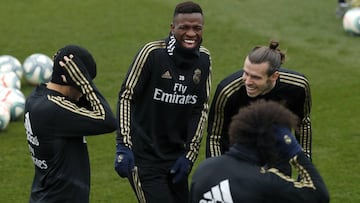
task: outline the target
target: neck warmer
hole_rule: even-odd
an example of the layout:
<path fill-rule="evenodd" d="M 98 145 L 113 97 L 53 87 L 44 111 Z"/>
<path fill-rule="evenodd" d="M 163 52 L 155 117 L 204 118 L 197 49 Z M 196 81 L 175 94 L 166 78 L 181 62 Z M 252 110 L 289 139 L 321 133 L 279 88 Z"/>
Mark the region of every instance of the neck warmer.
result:
<path fill-rule="evenodd" d="M 166 46 L 167 52 L 169 56 L 174 62 L 176 66 L 176 67 L 184 69 L 189 68 L 191 68 L 199 57 L 200 53 L 199 49 L 201 44 L 201 41 L 198 46 L 192 49 L 189 49 L 182 47 L 173 34 L 169 34 L 171 35 L 166 39 Z"/>
<path fill-rule="evenodd" d="M 247 161 L 260 166 L 264 165 L 264 161 L 262 161 L 260 157 L 256 148 L 244 146 L 245 145 L 237 144 L 237 143 L 230 147 L 229 151 L 226 152 L 226 154 L 236 158 L 239 159 Z"/>

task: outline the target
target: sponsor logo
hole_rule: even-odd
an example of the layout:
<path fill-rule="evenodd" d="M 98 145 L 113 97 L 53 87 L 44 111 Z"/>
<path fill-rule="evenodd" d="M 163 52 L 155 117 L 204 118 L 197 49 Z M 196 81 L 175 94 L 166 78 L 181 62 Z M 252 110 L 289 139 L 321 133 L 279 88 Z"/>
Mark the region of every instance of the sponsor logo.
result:
<path fill-rule="evenodd" d="M 172 79 L 172 77 L 169 71 L 166 71 L 165 73 L 161 75 L 161 78 L 168 79 Z"/>
<path fill-rule="evenodd" d="M 41 169 L 47 169 L 48 167 L 46 160 L 42 160 L 35 157 L 35 151 L 33 147 L 31 145 L 35 146 L 36 147 L 40 146 L 37 136 L 34 136 L 32 131 L 30 119 L 29 113 L 28 111 L 25 115 L 25 119 L 24 124 L 26 132 L 27 138 L 29 144 L 28 145 L 32 160 L 35 166 L 36 166 Z"/>
<path fill-rule="evenodd" d="M 25 118 L 24 125 L 27 137 L 27 140 L 32 144 L 36 146 L 39 146 L 39 142 L 37 136 L 33 136 L 33 134 L 32 130 L 29 116 L 29 112 L 28 111 L 25 115 Z"/>
<path fill-rule="evenodd" d="M 203 194 L 203 198 L 198 202 L 201 203 L 233 203 L 233 201 L 230 189 L 229 180 L 228 179 L 221 181 L 219 184 L 212 187 L 211 190 Z"/>
<path fill-rule="evenodd" d="M 46 161 L 47 160 L 40 160 L 37 158 L 33 156 L 32 155 L 32 159 L 34 164 L 35 165 L 41 169 L 47 169 L 48 167 Z"/>
<path fill-rule="evenodd" d="M 175 83 L 173 88 L 173 92 L 166 92 L 163 90 L 159 88 L 155 88 L 154 91 L 153 99 L 159 101 L 166 102 L 164 103 L 181 104 L 196 104 L 198 96 L 196 95 L 186 94 L 187 88 L 187 86 L 179 83 Z"/>

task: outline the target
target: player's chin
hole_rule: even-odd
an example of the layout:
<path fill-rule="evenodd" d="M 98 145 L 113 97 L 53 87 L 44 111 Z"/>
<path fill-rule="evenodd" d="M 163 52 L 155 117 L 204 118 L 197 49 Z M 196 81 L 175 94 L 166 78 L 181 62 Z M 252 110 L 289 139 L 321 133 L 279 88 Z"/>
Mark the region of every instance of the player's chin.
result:
<path fill-rule="evenodd" d="M 257 97 L 259 94 L 260 96 L 260 93 L 256 91 L 247 91 L 247 95 L 252 98 Z"/>

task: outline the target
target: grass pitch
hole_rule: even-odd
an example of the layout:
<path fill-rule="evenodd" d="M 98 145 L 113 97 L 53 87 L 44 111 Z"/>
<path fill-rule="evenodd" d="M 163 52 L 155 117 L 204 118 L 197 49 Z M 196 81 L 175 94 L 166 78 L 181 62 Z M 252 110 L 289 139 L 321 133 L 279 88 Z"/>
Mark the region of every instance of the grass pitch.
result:
<path fill-rule="evenodd" d="M 360 136 L 359 129 L 360 79 L 360 38 L 347 35 L 343 30 L 341 20 L 335 18 L 336 1 L 321 0 L 317 1 L 288 1 L 284 0 L 272 1 L 261 0 L 255 1 L 213 1 L 198 1 L 203 7 L 205 18 L 204 45 L 211 51 L 213 62 L 213 76 L 212 93 L 221 79 L 242 67 L 244 57 L 253 46 L 267 44 L 270 39 L 279 39 L 282 50 L 286 50 L 287 60 L 283 66 L 304 73 L 308 78 L 311 85 L 313 103 L 311 116 L 313 125 L 313 160 L 327 184 L 332 202 L 360 202 L 359 146 Z M 178 1 L 144 0 L 118 1 L 114 0 L 62 1 L 31 0 L 27 1 L 17 1 L 3 0 L 0 10 L 0 55 L 6 54 L 15 56 L 22 61 L 31 53 L 42 53 L 52 56 L 57 49 L 67 44 L 78 44 L 87 48 L 94 56 L 98 65 L 98 75 L 95 82 L 115 110 L 118 91 L 133 58 L 139 48 L 146 42 L 165 37 L 169 31 L 174 7 Z M 22 120 L 10 123 L 7 130 L 0 132 L 0 200 L 5 203 L 28 202 L 29 194 L 34 171 L 28 149 Z M 91 202 L 121 202 L 128 203 L 137 202 L 127 180 L 119 178 L 113 168 L 115 133 L 88 138 L 91 167 Z M 34 88 L 23 82 L 22 90 L 26 96 Z M 203 146 L 195 166 L 204 158 Z"/>

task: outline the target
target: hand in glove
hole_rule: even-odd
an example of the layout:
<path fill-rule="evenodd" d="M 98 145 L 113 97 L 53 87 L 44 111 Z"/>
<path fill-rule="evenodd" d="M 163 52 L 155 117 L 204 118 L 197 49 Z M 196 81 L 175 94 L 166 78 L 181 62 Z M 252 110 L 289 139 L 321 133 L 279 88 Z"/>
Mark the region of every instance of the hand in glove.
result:
<path fill-rule="evenodd" d="M 123 178 L 128 177 L 134 167 L 134 157 L 133 153 L 131 149 L 127 147 L 122 144 L 117 144 L 116 147 L 116 152 L 115 163 L 114 167 L 119 176 Z"/>
<path fill-rule="evenodd" d="M 175 183 L 176 183 L 188 177 L 189 172 L 190 173 L 192 166 L 193 163 L 188 159 L 184 156 L 180 156 L 172 167 L 170 171 L 170 173 L 172 176 L 172 182 Z"/>
<path fill-rule="evenodd" d="M 288 160 L 289 159 L 293 157 L 302 150 L 301 146 L 299 144 L 289 128 L 280 126 L 274 126 L 274 130 L 276 142 L 276 146 L 279 151 L 281 157 L 282 157 Z"/>
<path fill-rule="evenodd" d="M 79 70 L 82 74 L 88 74 L 88 72 L 86 68 L 82 62 L 77 57 L 72 54 L 71 54 L 68 56 L 65 55 L 62 60 L 59 61 L 59 65 L 65 69 L 66 69 L 66 74 L 62 75 L 66 78 L 63 78 L 68 84 L 81 90 L 80 86 L 85 84 L 86 80 L 81 79 L 82 76 L 79 74 Z"/>

